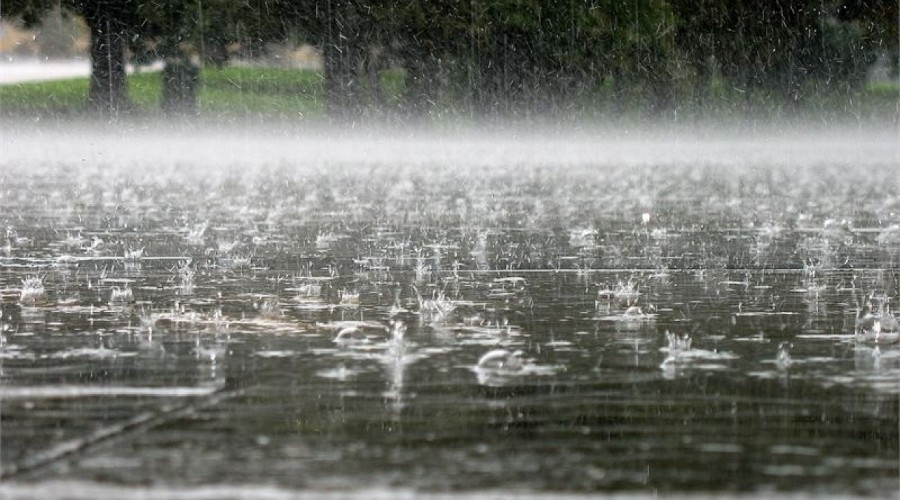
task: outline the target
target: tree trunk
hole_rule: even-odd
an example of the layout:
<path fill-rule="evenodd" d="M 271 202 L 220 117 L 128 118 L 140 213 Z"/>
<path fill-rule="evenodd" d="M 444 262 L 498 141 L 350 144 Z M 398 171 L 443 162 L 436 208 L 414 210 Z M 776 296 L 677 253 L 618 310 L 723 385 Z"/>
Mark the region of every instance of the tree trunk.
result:
<path fill-rule="evenodd" d="M 325 102 L 326 114 L 331 118 L 340 120 L 350 118 L 354 113 L 358 90 L 358 83 L 351 69 L 353 57 L 349 53 L 351 48 L 346 45 L 340 46 L 333 44 L 327 44 L 323 52 L 324 60 Z"/>
<path fill-rule="evenodd" d="M 325 90 L 325 103 L 326 113 L 330 118 L 338 120 L 351 120 L 357 117 L 361 111 L 360 100 L 360 65 L 362 61 L 358 39 L 358 18 L 352 2 L 343 3 L 336 1 L 328 3 L 329 14 L 323 47 Z"/>
<path fill-rule="evenodd" d="M 645 57 L 645 70 L 646 77 L 649 81 L 650 89 L 649 101 L 651 114 L 656 117 L 661 117 L 666 115 L 669 111 L 671 107 L 672 95 L 672 79 L 666 63 L 667 59 L 662 48 L 656 43 L 652 43 L 647 49 L 647 53 Z"/>
<path fill-rule="evenodd" d="M 699 57 L 695 60 L 695 69 L 696 71 L 693 82 L 692 103 L 693 107 L 692 111 L 698 120 L 704 118 L 707 110 L 710 106 L 710 102 L 712 82 L 712 62 L 705 54 L 701 53 Z"/>
<path fill-rule="evenodd" d="M 186 116 L 198 114 L 198 97 L 197 90 L 199 82 L 199 69 L 188 61 L 187 58 L 176 58 L 167 61 L 162 74 L 163 83 L 162 100 L 162 108 L 167 115 L 181 115 Z"/>
<path fill-rule="evenodd" d="M 90 30 L 91 38 L 91 78 L 88 99 L 89 106 L 111 116 L 115 116 L 128 109 L 128 101 L 126 84 L 125 53 L 127 38 L 127 20 L 124 10 L 98 2 L 85 8 L 84 16 Z"/>
<path fill-rule="evenodd" d="M 369 89 L 371 103 L 378 111 L 383 111 L 385 104 L 385 97 L 381 82 L 381 71 L 386 68 L 383 57 L 382 50 L 380 47 L 371 47 L 365 53 L 365 73 Z"/>
<path fill-rule="evenodd" d="M 436 58 L 430 49 L 409 40 L 404 51 L 404 67 L 406 72 L 405 83 L 405 91 L 403 97 L 403 104 L 405 112 L 412 117 L 422 117 L 428 115 L 432 110 L 436 100 L 437 88 L 436 81 L 439 68 Z"/>

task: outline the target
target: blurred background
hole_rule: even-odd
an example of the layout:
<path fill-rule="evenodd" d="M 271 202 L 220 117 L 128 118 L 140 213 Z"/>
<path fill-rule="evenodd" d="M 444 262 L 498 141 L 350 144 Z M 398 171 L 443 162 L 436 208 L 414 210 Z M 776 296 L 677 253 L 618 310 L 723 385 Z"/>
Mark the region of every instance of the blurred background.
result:
<path fill-rule="evenodd" d="M 898 72 L 898 2 L 891 0 L 694 0 L 676 1 L 566 0 L 439 1 L 431 0 L 340 1 L 234 0 L 153 1 L 7 0 L 0 7 L 0 107 L 5 116 L 69 116 L 73 114 L 202 115 L 217 118 L 256 116 L 264 118 L 408 121 L 412 119 L 590 120 L 809 119 L 820 121 L 898 120 Z"/>

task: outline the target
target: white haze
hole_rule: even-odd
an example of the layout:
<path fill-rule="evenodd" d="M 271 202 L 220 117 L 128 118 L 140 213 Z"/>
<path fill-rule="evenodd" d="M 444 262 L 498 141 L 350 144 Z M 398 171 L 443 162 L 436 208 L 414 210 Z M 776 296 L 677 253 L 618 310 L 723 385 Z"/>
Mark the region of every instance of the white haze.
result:
<path fill-rule="evenodd" d="M 764 165 L 807 168 L 822 164 L 886 168 L 885 175 L 900 172 L 900 137 L 897 126 L 874 128 L 824 128 L 789 131 L 756 129 L 752 131 L 695 127 L 685 131 L 657 129 L 649 131 L 621 130 L 609 128 L 556 128 L 545 131 L 502 129 L 427 132 L 408 129 L 293 129 L 239 128 L 211 130 L 179 125 L 167 127 L 103 126 L 6 126 L 0 136 L 0 173 L 34 172 L 36 168 L 63 166 L 79 170 L 132 170 L 146 174 L 174 168 L 179 176 L 227 171 L 238 172 L 264 167 L 316 169 L 338 166 L 343 168 L 412 165 L 470 170 L 524 166 L 582 167 L 704 164 L 728 166 Z"/>

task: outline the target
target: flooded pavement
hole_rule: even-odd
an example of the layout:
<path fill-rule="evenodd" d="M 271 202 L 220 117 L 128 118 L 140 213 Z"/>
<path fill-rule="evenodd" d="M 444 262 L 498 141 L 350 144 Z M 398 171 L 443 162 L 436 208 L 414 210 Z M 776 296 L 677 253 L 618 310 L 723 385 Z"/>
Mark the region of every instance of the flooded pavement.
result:
<path fill-rule="evenodd" d="M 900 399 L 900 324 L 894 313 L 900 294 L 900 181 L 892 133 L 796 139 L 761 137 L 722 141 L 591 137 L 420 139 L 141 135 L 124 132 L 93 136 L 49 132 L 56 149 L 37 148 L 38 135 L 6 133 L 0 168 L 0 216 L 6 235 L 0 254 L 0 460 L 5 494 L 114 498 L 123 494 L 254 497 L 333 492 L 381 496 L 429 492 L 485 492 L 532 495 L 565 492 L 891 495 L 898 490 Z"/>

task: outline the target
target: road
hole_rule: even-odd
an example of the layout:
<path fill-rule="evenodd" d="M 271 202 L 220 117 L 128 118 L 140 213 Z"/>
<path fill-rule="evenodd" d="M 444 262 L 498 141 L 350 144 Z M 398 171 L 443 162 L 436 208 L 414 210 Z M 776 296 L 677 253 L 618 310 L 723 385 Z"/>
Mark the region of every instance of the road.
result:
<path fill-rule="evenodd" d="M 84 77 L 90 76 L 90 61 L 86 59 L 76 60 L 44 61 L 35 59 L 23 60 L 14 60 L 2 59 L 0 63 L 0 85 L 30 82 L 55 80 Z M 148 68 L 142 67 L 141 71 L 161 69 L 161 64 L 156 64 Z M 134 67 L 129 65 L 128 70 L 129 75 L 134 72 Z"/>

